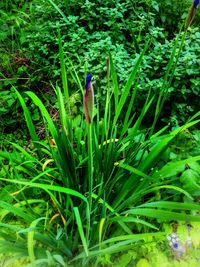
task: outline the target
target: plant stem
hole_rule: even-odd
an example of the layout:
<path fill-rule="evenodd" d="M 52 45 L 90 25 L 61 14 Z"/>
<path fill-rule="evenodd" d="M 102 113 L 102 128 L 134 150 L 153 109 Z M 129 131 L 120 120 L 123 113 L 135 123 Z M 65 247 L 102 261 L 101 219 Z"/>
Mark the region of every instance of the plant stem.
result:
<path fill-rule="evenodd" d="M 88 124 L 88 156 L 88 172 L 89 184 L 88 182 L 89 190 L 89 211 L 91 215 L 92 207 L 92 200 L 93 182 L 93 155 L 92 138 L 92 123 L 90 124 Z M 88 226 L 88 236 L 86 237 L 89 237 L 90 227 L 90 219 L 89 217 Z"/>
<path fill-rule="evenodd" d="M 177 43 L 175 43 L 174 52 L 173 50 L 174 56 L 172 53 L 171 61 L 170 59 L 172 65 L 170 66 L 169 64 L 168 70 L 166 73 L 166 77 L 164 78 L 164 82 L 160 93 L 159 96 L 156 107 L 156 111 L 154 119 L 149 136 L 150 136 L 153 134 L 157 121 L 162 110 L 164 104 L 167 98 L 169 92 L 169 88 L 171 84 L 174 77 L 175 70 L 177 66 L 180 55 L 183 48 L 183 47 L 187 33 L 187 31 L 185 31 L 182 36 L 180 46 L 178 50 L 177 55 L 175 55 L 177 46 L 178 44 L 178 39 L 180 35 L 180 32 L 177 38 Z M 175 59 L 175 61 L 173 64 L 173 60 Z M 170 79 L 167 81 L 168 77 Z M 170 71 L 171 69 L 171 73 L 169 73 Z M 166 88 L 165 90 L 165 86 L 166 84 Z M 181 33 L 181 30 L 180 31 Z"/>

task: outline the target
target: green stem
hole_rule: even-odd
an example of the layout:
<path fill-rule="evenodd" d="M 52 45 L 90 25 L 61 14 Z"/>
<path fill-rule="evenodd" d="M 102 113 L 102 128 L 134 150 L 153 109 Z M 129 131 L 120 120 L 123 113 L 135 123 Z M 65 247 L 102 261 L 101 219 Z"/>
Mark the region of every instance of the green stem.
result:
<path fill-rule="evenodd" d="M 163 86 L 162 87 L 161 92 L 158 99 L 156 109 L 157 109 L 151 129 L 150 133 L 150 137 L 153 133 L 158 119 L 168 95 L 168 91 L 174 77 L 175 70 L 177 66 L 179 58 L 180 58 L 181 51 L 182 51 L 185 40 L 187 33 L 187 31 L 185 31 L 182 36 L 180 46 L 178 50 L 177 56 L 173 55 L 175 56 L 172 55 L 172 64 L 175 57 L 175 62 L 173 66 L 169 66 L 169 72 L 171 69 L 171 73 L 166 73 L 164 80 Z M 178 40 L 176 45 L 175 43 L 174 53 L 176 52 L 176 48 L 178 43 Z M 170 79 L 167 81 L 168 77 Z M 166 84 L 166 88 L 165 90 L 165 86 Z M 180 33 L 179 34 L 180 36 Z"/>
<path fill-rule="evenodd" d="M 92 123 L 90 124 L 88 124 L 88 156 L 88 172 L 89 184 L 88 182 L 89 188 L 89 211 L 91 215 L 92 209 L 92 200 L 93 182 L 93 155 L 92 138 Z M 90 227 L 90 219 L 89 217 L 88 226 L 88 230 L 87 237 L 89 237 Z"/>

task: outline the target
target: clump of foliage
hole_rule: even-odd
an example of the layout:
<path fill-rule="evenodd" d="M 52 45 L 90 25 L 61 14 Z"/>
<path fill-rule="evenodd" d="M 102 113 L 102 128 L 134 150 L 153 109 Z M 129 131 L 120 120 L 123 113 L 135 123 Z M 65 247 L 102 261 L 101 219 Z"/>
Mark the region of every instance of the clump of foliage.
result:
<path fill-rule="evenodd" d="M 177 56 L 172 53 L 163 82 L 163 88 L 158 96 L 150 91 L 144 103 L 140 113 L 135 113 L 133 109 L 140 82 L 138 78 L 149 43 L 146 43 L 129 75 L 121 93 L 112 56 L 110 56 L 107 66 L 106 101 L 102 103 L 101 98 L 97 98 L 96 106 L 94 110 L 94 121 L 90 124 L 86 124 L 83 112 L 74 118 L 70 105 L 70 99 L 62 40 L 58 37 L 63 90 L 58 85 L 54 88 L 57 98 L 57 106 L 59 113 L 57 119 L 53 120 L 44 104 L 34 92 L 28 91 L 24 96 L 15 90 L 17 96 L 23 109 L 30 135 L 34 146 L 34 150 L 29 150 L 13 142 L 13 152 L 4 151 L 0 152 L 2 169 L 0 181 L 3 188 L 1 192 L 0 211 L 1 222 L 0 235 L 0 253 L 12 252 L 24 257 L 28 255 L 32 266 L 44 264 L 51 259 L 62 265 L 66 261 L 77 266 L 94 262 L 98 263 L 100 258 L 105 254 L 112 255 L 116 253 L 133 249 L 139 244 L 143 244 L 143 240 L 150 240 L 154 237 L 160 238 L 166 233 L 158 231 L 161 222 L 174 220 L 183 221 L 200 221 L 197 215 L 200 206 L 193 201 L 200 186 L 194 174 L 195 187 L 180 186 L 180 182 L 185 185 L 189 183 L 182 176 L 181 180 L 179 174 L 184 171 L 182 167 L 193 170 L 196 164 L 196 171 L 200 156 L 189 156 L 184 159 L 172 160 L 166 157 L 168 147 L 182 133 L 200 122 L 198 111 L 186 124 L 167 133 L 167 125 L 156 133 L 155 126 L 166 98 L 168 81 L 175 70 Z M 38 107 L 42 115 L 45 138 L 39 139 L 26 102 L 27 97 Z M 150 128 L 142 128 L 142 122 L 156 100 L 154 119 Z M 83 94 L 83 88 L 78 73 L 74 70 L 74 80 L 79 85 L 79 89 Z M 176 41 L 173 52 L 177 50 L 178 44 Z"/>

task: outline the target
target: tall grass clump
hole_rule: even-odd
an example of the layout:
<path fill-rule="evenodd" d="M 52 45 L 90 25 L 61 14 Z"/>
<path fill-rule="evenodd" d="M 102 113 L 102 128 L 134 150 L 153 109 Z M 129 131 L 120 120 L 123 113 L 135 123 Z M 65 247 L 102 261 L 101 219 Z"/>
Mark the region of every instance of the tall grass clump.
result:
<path fill-rule="evenodd" d="M 59 119 L 53 121 L 47 109 L 37 95 L 29 91 L 23 96 L 16 90 L 17 95 L 23 109 L 25 118 L 34 147 L 34 151 L 28 152 L 16 143 L 13 143 L 13 153 L 5 151 L 0 152 L 3 174 L 0 180 L 1 184 L 4 188 L 0 203 L 0 253 L 10 252 L 22 256 L 28 256 L 32 266 L 40 266 L 50 261 L 65 266 L 65 262 L 77 266 L 87 265 L 99 260 L 103 255 L 117 253 L 133 248 L 139 243 L 155 236 L 163 236 L 163 232 L 158 231 L 161 222 L 174 220 L 181 221 L 200 221 L 200 217 L 196 215 L 200 207 L 196 204 L 192 195 L 187 191 L 178 186 L 179 175 L 184 167 L 200 160 L 200 156 L 190 157 L 183 160 L 168 162 L 164 156 L 171 143 L 180 133 L 200 122 L 199 113 L 195 114 L 186 124 L 168 133 L 166 126 L 156 131 L 156 123 L 163 105 L 166 98 L 178 57 L 177 50 L 179 46 L 179 40 L 177 39 L 164 79 L 163 86 L 158 98 L 150 91 L 144 104 L 141 113 L 133 113 L 143 59 L 149 45 L 147 41 L 120 94 L 118 80 L 111 54 L 109 57 L 106 94 L 106 102 L 102 103 L 97 100 L 94 106 L 94 115 L 90 123 L 86 122 L 84 113 L 79 122 L 75 123 L 69 106 L 70 94 L 67 81 L 67 72 L 65 66 L 65 57 L 60 36 L 59 39 L 59 49 L 62 75 L 63 89 L 58 86 L 54 87 L 58 103 Z M 40 141 L 25 100 L 27 97 L 38 107 L 42 115 L 45 132 L 45 138 Z M 151 127 L 147 129 L 142 125 L 143 119 L 155 104 L 155 117 Z M 79 75 L 75 72 L 73 76 L 80 88 L 80 92 L 85 93 Z M 95 94 L 99 93 L 98 88 L 94 88 Z M 103 114 L 99 110 L 104 110 Z"/>

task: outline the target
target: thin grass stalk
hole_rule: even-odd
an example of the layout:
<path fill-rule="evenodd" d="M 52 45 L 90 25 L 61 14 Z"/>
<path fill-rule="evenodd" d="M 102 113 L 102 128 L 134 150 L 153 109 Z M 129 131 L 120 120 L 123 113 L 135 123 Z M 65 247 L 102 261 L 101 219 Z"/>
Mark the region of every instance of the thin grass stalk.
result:
<path fill-rule="evenodd" d="M 30 134 L 33 142 L 34 146 L 37 150 L 38 157 L 41 159 L 42 157 L 42 153 L 40 147 L 37 142 L 39 141 L 39 139 L 36 133 L 35 129 L 31 116 L 30 111 L 29 111 L 23 98 L 19 92 L 14 88 L 15 91 L 22 107 L 23 109 L 24 114 L 25 118 L 28 128 Z"/>
<path fill-rule="evenodd" d="M 108 64 L 108 70 L 107 81 L 108 79 L 107 85 L 107 89 L 106 102 L 105 106 L 104 121 L 104 127 L 106 136 L 106 140 L 104 141 L 108 140 L 108 137 L 110 125 L 110 112 L 111 106 L 110 102 L 111 100 L 110 91 L 110 87 L 109 70 L 109 62 Z"/>
<path fill-rule="evenodd" d="M 78 227 L 79 234 L 81 238 L 82 243 L 85 251 L 86 256 L 88 256 L 88 246 L 87 242 L 88 243 L 86 238 L 85 237 L 83 229 L 83 227 L 79 211 L 78 207 L 74 207 L 74 211 L 76 220 Z"/>
<path fill-rule="evenodd" d="M 126 114 L 123 126 L 121 133 L 121 137 L 122 136 L 126 133 L 128 128 L 131 124 L 135 116 L 134 114 L 130 119 L 131 112 L 135 98 L 138 87 L 138 83 L 136 82 L 135 86 L 132 93 L 131 94 L 131 100 L 130 100 L 128 108 Z"/>
<path fill-rule="evenodd" d="M 91 215 L 92 209 L 92 202 L 93 184 L 93 145 L 92 147 L 93 140 L 92 127 L 92 123 L 88 124 L 87 123 L 88 140 L 88 177 L 89 195 L 88 201 L 89 203 L 89 211 Z M 89 241 L 90 228 L 91 226 L 90 218 L 88 222 L 87 237 Z"/>
<path fill-rule="evenodd" d="M 60 122 L 63 128 L 64 129 L 68 128 L 67 122 L 68 122 L 67 114 L 65 108 L 64 102 L 63 100 L 63 96 L 59 87 L 57 86 L 56 90 L 58 102 L 59 108 Z"/>
<path fill-rule="evenodd" d="M 131 129 L 129 134 L 128 139 L 131 139 L 131 137 L 135 136 L 138 130 L 145 115 L 149 108 L 153 102 L 154 98 L 154 95 L 149 101 L 149 98 L 150 94 L 148 94 L 147 98 L 144 105 L 140 115 L 134 125 Z"/>
<path fill-rule="evenodd" d="M 61 37 L 60 32 L 59 30 L 58 33 L 59 49 L 60 60 L 61 70 L 62 79 L 62 83 L 64 91 L 65 101 L 66 99 L 68 111 L 70 111 L 69 102 L 69 94 L 67 78 L 66 66 L 65 65 L 64 54 L 63 50 Z"/>
<path fill-rule="evenodd" d="M 48 124 L 49 129 L 52 135 L 52 136 L 55 140 L 56 142 L 58 139 L 58 133 L 56 128 L 51 117 L 48 112 L 41 100 L 40 100 L 33 92 L 29 91 L 25 93 L 31 98 L 34 103 L 34 104 L 38 106 L 41 112 L 41 113 L 46 120 Z"/>
<path fill-rule="evenodd" d="M 58 5 L 55 4 L 54 1 L 50 0 L 48 0 L 52 5 L 58 12 L 62 17 L 65 22 L 68 23 L 68 19 L 62 11 L 58 6 Z"/>
<path fill-rule="evenodd" d="M 169 81 L 166 93 L 165 94 L 161 103 L 161 111 L 163 107 L 163 106 L 168 95 L 168 89 L 171 84 L 174 77 L 174 73 L 178 63 L 178 61 L 180 57 L 181 51 L 182 51 L 186 36 L 187 36 L 187 32 L 188 31 L 184 32 L 182 38 L 181 37 L 181 42 L 178 52 L 175 63 L 174 64 L 172 70 L 172 75 L 170 75 Z"/>
<path fill-rule="evenodd" d="M 110 70 L 110 60 L 108 57 L 108 68 L 107 66 L 108 70 L 107 71 L 108 83 L 107 88 L 108 86 L 108 102 L 109 100 L 108 107 L 108 117 L 107 122 L 108 128 L 107 130 L 109 133 L 111 121 L 111 109 L 112 93 L 111 89 L 110 76 L 111 71 Z"/>
<path fill-rule="evenodd" d="M 96 103 L 97 110 L 96 121 L 97 121 L 96 124 L 96 133 L 97 139 L 99 142 L 100 128 L 100 107 L 99 98 L 97 98 Z M 98 94 L 99 96 L 99 92 L 98 90 Z"/>
<path fill-rule="evenodd" d="M 180 55 L 180 54 L 182 50 L 187 33 L 187 31 L 184 32 L 182 37 L 181 40 L 180 46 L 176 57 L 175 53 L 178 45 L 178 42 L 179 38 L 181 31 L 182 30 L 180 30 L 172 52 L 170 60 L 168 64 L 167 71 L 166 71 L 162 87 L 158 99 L 156 106 L 156 110 L 153 123 L 151 128 L 149 136 L 150 136 L 150 138 L 153 133 L 158 119 L 163 107 L 168 95 L 168 91 L 174 77 L 174 73 L 177 66 Z M 173 65 L 173 61 L 175 57 L 175 62 Z M 169 77 L 169 81 L 166 80 L 168 80 L 168 76 Z M 167 88 L 164 87 L 166 86 Z M 171 70 L 171 74 L 170 72 Z"/>
<path fill-rule="evenodd" d="M 83 94 L 84 94 L 84 90 L 80 79 L 78 74 L 75 68 L 74 67 L 74 66 L 71 60 L 67 57 L 68 58 L 66 58 L 69 63 L 70 63 L 72 70 L 69 68 L 69 71 L 73 79 L 80 89 L 80 90 L 82 93 Z"/>
<path fill-rule="evenodd" d="M 114 95 L 115 110 L 115 114 L 117 112 L 118 100 L 119 88 L 117 78 L 117 73 L 116 73 L 112 57 L 111 52 L 109 55 L 110 71 L 112 82 L 113 91 Z"/>

